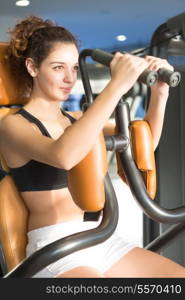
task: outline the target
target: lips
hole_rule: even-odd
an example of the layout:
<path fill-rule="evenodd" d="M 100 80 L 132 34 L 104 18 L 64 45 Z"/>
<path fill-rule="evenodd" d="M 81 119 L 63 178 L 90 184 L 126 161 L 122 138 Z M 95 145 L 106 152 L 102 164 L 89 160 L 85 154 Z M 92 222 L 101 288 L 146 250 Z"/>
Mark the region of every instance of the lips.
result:
<path fill-rule="evenodd" d="M 64 88 L 61 88 L 64 92 L 69 93 L 71 90 L 71 88 L 66 88 L 68 87 Z"/>

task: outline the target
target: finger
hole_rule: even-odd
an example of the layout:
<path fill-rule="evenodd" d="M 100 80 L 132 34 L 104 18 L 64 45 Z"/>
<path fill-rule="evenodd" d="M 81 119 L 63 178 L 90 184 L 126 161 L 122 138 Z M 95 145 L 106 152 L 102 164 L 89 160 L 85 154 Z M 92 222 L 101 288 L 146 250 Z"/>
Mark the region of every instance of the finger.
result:
<path fill-rule="evenodd" d="M 154 61 L 156 62 L 151 62 L 153 63 L 149 65 L 149 67 L 152 71 L 153 70 L 157 71 L 162 68 L 168 69 L 172 71 L 175 69 L 170 65 L 161 61 Z"/>
<path fill-rule="evenodd" d="M 123 57 L 123 54 L 119 52 L 117 52 L 113 55 L 113 59 L 111 60 L 111 64 L 109 65 L 113 66 L 117 63 L 119 59 Z"/>
<path fill-rule="evenodd" d="M 146 59 L 149 63 L 149 69 L 157 71 L 161 68 L 165 68 L 170 70 L 172 71 L 174 70 L 173 66 L 169 64 L 167 60 L 158 58 L 150 57 L 149 57 Z"/>

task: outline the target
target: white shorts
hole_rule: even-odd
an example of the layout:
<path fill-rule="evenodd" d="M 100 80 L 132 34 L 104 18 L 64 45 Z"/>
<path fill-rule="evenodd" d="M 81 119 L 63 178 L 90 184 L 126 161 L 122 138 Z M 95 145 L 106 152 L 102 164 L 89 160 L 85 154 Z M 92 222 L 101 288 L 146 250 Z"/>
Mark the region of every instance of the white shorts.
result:
<path fill-rule="evenodd" d="M 91 247 L 77 251 L 64 257 L 49 265 L 39 272 L 32 277 L 41 278 L 51 278 L 80 266 L 86 266 L 95 268 L 103 274 L 105 272 L 124 255 L 129 251 L 137 246 L 124 240 L 123 237 L 119 236 L 115 230 L 112 236 L 105 241 L 101 243 Z M 43 227 L 38 229 L 33 230 L 28 233 L 28 242 L 26 250 L 26 255 L 27 257 L 37 250 L 54 241 L 77 232 L 83 231 L 94 228 L 98 226 L 100 222 L 92 221 L 83 222 L 83 220 L 76 220 Z"/>

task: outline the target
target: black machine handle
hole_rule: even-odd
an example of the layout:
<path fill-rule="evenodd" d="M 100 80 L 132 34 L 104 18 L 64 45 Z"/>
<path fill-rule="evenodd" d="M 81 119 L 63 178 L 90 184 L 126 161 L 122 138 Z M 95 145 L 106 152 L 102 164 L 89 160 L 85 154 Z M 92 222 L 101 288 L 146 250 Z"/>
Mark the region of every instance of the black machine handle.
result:
<path fill-rule="evenodd" d="M 178 72 L 174 72 L 167 69 L 161 68 L 163 69 L 159 69 L 158 74 L 158 80 L 166 82 L 170 87 L 176 87 L 179 83 L 181 79 L 181 74 Z"/>
<path fill-rule="evenodd" d="M 91 56 L 93 59 L 94 60 L 106 66 L 109 66 L 111 61 L 113 58 L 113 54 L 109 53 L 99 49 L 93 49 L 92 52 Z M 152 86 L 157 81 L 158 77 L 158 75 L 156 71 L 153 71 L 145 70 L 140 76 L 137 80 L 143 83 L 149 85 L 147 86 Z"/>
<path fill-rule="evenodd" d="M 179 83 L 181 79 L 181 76 L 179 72 L 174 72 L 163 68 L 158 71 L 159 72 L 148 70 L 147 69 L 139 76 L 138 81 L 143 83 L 147 85 L 147 86 L 151 86 L 155 84 L 157 80 L 163 81 L 167 83 L 170 87 L 176 87 Z M 109 66 L 112 59 L 113 59 L 113 55 L 112 54 L 99 49 L 93 49 L 91 55 L 92 59 L 106 66 Z"/>

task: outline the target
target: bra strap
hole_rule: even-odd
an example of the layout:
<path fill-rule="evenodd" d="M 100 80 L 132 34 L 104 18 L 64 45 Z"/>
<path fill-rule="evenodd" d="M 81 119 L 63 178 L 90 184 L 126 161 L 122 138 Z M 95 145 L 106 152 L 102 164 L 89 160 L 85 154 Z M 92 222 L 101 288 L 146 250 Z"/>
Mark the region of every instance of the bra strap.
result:
<path fill-rule="evenodd" d="M 61 109 L 62 114 L 66 116 L 71 122 L 73 124 L 76 120 L 76 119 L 65 111 Z"/>
<path fill-rule="evenodd" d="M 37 125 L 37 126 L 40 130 L 44 136 L 51 137 L 51 136 L 45 127 L 41 122 L 41 121 L 34 116 L 24 109 L 23 108 L 21 109 L 17 112 L 16 113 L 16 114 L 20 114 L 25 118 L 31 122 Z"/>

